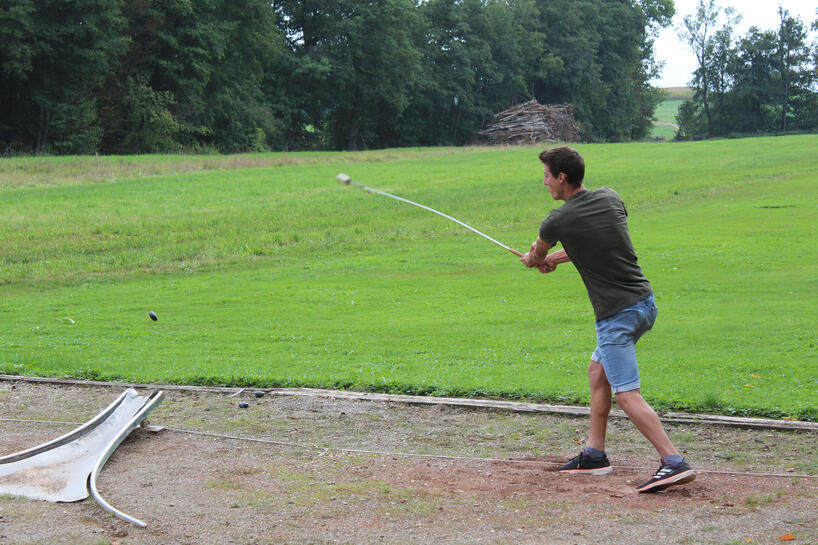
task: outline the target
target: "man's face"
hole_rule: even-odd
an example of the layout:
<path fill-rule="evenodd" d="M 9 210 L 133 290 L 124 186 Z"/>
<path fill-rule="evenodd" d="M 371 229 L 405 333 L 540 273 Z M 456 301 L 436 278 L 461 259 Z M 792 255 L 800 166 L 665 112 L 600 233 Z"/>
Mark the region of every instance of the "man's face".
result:
<path fill-rule="evenodd" d="M 545 175 L 544 184 L 546 185 L 554 200 L 559 200 L 562 195 L 562 190 L 564 186 L 564 182 L 561 182 L 558 178 L 553 176 L 550 171 L 548 165 L 545 165 L 544 171 Z"/>

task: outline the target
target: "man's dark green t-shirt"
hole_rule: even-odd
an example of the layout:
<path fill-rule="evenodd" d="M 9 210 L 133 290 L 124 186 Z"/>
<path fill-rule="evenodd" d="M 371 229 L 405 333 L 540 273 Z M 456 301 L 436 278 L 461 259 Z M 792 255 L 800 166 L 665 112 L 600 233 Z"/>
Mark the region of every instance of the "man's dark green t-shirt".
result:
<path fill-rule="evenodd" d="M 551 211 L 540 227 L 540 238 L 553 247 L 559 241 L 577 269 L 587 289 L 597 321 L 615 314 L 652 293 L 652 288 L 640 269 L 627 226 L 627 213 L 624 203 L 615 191 L 604 187 L 597 190 L 586 190 L 573 195 L 560 207 Z"/>

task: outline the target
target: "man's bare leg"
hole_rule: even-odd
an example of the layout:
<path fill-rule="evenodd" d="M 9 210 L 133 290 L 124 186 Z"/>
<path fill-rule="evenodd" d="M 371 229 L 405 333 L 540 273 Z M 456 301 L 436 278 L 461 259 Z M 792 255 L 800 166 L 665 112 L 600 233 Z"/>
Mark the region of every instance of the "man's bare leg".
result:
<path fill-rule="evenodd" d="M 588 442 L 588 446 L 601 451 L 605 451 L 605 442 L 608 419 L 612 403 L 612 398 L 611 387 L 605 374 L 604 369 L 600 363 L 592 360 L 588 369 L 590 388 L 590 429 Z"/>
<path fill-rule="evenodd" d="M 661 457 L 679 454 L 668 437 L 658 416 L 641 395 L 640 389 L 616 393 L 616 404 L 623 409 L 630 419 L 639 430 L 655 447 Z"/>

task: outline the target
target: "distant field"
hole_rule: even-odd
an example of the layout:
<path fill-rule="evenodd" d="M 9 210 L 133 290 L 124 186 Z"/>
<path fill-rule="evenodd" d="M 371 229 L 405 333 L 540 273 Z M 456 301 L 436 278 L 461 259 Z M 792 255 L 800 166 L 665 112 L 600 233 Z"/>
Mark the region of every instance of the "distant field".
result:
<path fill-rule="evenodd" d="M 547 276 L 524 268 L 515 257 L 457 225 L 425 211 L 336 183 L 334 176 L 343 170 L 359 181 L 440 209 L 520 250 L 527 250 L 541 220 L 554 205 L 543 186 L 536 148 L 437 148 L 357 153 L 268 154 L 218 157 L 163 157 L 0 159 L 0 372 L 139 381 L 270 386 L 308 386 L 441 395 L 467 395 L 587 403 L 587 360 L 594 346 L 592 312 L 580 279 L 570 263 Z M 644 395 L 660 407 L 735 414 L 787 416 L 817 420 L 816 322 L 818 206 L 818 135 L 684 143 L 577 145 L 587 160 L 589 187 L 613 186 L 627 202 L 632 233 L 643 268 L 655 288 L 660 308 L 658 326 L 639 344 Z"/>
<path fill-rule="evenodd" d="M 657 108 L 655 115 L 656 118 L 652 132 L 652 136 L 664 136 L 666 140 L 670 140 L 674 138 L 678 129 L 676 117 L 683 100 L 678 98 L 669 98 L 661 103 Z"/>
<path fill-rule="evenodd" d="M 694 90 L 689 87 L 672 87 L 664 89 L 669 92 L 667 99 L 670 100 L 688 100 L 693 98 Z"/>
<path fill-rule="evenodd" d="M 658 122 L 676 123 L 676 117 L 683 100 L 679 99 L 669 99 L 662 102 L 657 108 L 655 115 Z"/>
<path fill-rule="evenodd" d="M 677 131 L 677 127 L 668 123 L 655 123 L 653 128 L 651 132 L 651 136 L 654 137 L 661 136 L 667 141 L 674 139 L 676 135 Z"/>

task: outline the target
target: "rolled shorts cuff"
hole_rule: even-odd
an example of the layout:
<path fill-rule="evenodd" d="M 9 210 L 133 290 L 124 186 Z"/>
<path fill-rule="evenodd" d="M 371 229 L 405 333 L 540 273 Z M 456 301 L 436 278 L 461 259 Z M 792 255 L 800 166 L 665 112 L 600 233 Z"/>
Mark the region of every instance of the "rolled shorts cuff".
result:
<path fill-rule="evenodd" d="M 640 389 L 640 380 L 635 381 L 624 385 L 613 387 L 612 388 L 613 393 L 616 394 L 625 392 Z"/>
<path fill-rule="evenodd" d="M 638 369 L 634 368 L 635 380 L 628 381 L 624 384 L 611 384 L 611 388 L 614 394 L 635 390 L 640 388 L 640 382 L 638 374 Z M 594 351 L 591 357 L 591 360 L 602 365 L 606 372 L 606 375 L 610 383 L 611 379 L 608 375 L 608 371 L 605 367 L 600 349 L 598 346 Z"/>

